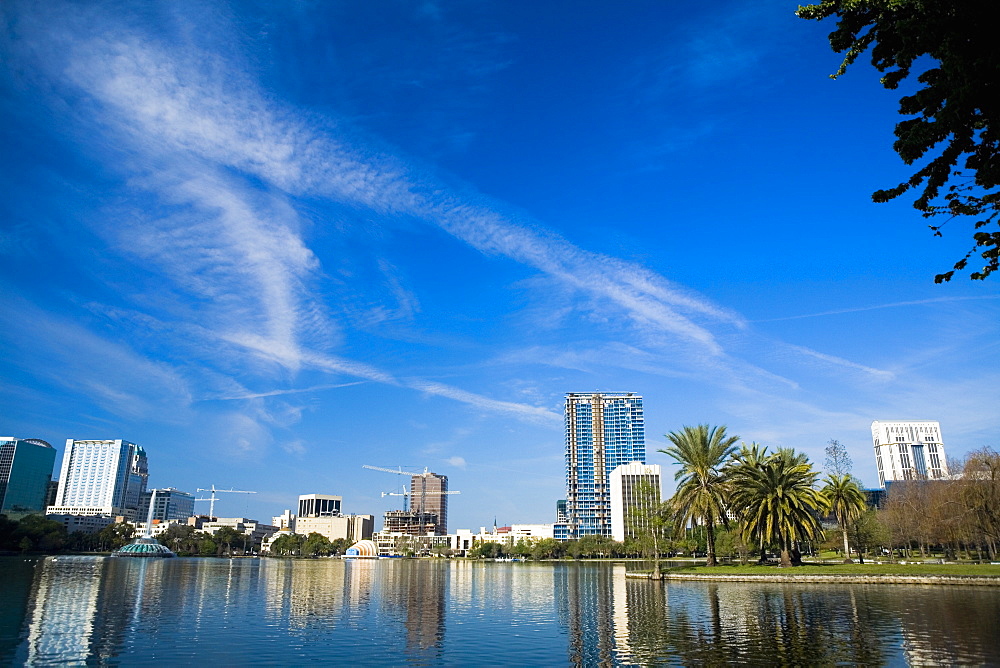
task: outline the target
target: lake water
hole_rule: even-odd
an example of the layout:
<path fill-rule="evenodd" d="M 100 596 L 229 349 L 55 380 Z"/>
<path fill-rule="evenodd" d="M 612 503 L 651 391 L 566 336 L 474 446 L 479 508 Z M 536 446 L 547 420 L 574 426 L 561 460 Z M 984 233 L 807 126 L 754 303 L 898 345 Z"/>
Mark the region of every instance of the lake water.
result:
<path fill-rule="evenodd" d="M 300 665 L 319 662 L 336 665 L 540 665 L 716 665 L 735 662 L 763 665 L 859 665 L 1000 664 L 1000 588 L 872 585 L 791 585 L 695 582 L 666 584 L 625 578 L 625 566 L 611 563 L 483 563 L 444 560 L 310 561 L 195 559 L 146 560 L 93 557 L 0 558 L 0 665 L 98 664 L 145 665 Z"/>

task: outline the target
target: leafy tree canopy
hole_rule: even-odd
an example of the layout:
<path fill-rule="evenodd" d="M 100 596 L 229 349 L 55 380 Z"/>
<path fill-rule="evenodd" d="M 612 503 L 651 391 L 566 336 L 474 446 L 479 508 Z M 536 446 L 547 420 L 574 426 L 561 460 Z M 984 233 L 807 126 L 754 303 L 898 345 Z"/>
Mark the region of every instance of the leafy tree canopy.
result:
<path fill-rule="evenodd" d="M 984 279 L 997 269 L 1000 252 L 1000 132 L 1000 55 L 995 24 L 988 19 L 996 5 L 986 0 L 943 1 L 937 0 L 826 0 L 798 8 L 798 17 L 818 21 L 835 15 L 839 23 L 828 39 L 835 53 L 847 53 L 833 79 L 842 73 L 870 48 L 872 66 L 884 74 L 880 81 L 886 89 L 894 90 L 913 73 L 920 87 L 912 94 L 900 97 L 899 112 L 908 118 L 896 124 L 894 149 L 908 166 L 929 157 L 908 180 L 892 188 L 873 193 L 876 203 L 891 200 L 914 188 L 923 188 L 913 205 L 926 218 L 968 216 L 976 217 L 973 248 L 948 271 L 934 277 L 938 283 L 950 280 L 956 270 L 963 270 L 975 253 L 986 262 L 981 270 L 971 272 L 970 279 Z M 944 223 L 930 226 L 939 237 Z"/>

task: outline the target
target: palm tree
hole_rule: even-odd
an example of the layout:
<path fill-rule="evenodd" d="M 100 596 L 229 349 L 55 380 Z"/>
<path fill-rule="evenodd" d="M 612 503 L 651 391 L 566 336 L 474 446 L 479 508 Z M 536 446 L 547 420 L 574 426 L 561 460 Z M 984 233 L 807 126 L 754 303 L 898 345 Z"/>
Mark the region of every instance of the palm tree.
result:
<path fill-rule="evenodd" d="M 752 442 L 749 446 L 742 442 L 740 449 L 733 457 L 727 469 L 727 473 L 731 488 L 735 490 L 751 483 L 745 478 L 747 473 L 751 473 L 765 463 L 770 456 L 766 446 L 762 446 L 756 442 Z M 743 538 L 756 538 L 756 543 L 759 548 L 759 563 L 763 564 L 767 558 L 765 549 L 766 537 L 762 532 L 756 535 Z M 738 508 L 730 508 L 738 512 Z"/>
<path fill-rule="evenodd" d="M 827 509 L 826 499 L 814 487 L 817 475 L 808 460 L 790 449 L 780 449 L 754 466 L 741 466 L 733 474 L 732 506 L 741 517 L 741 530 L 744 540 L 756 539 L 777 543 L 781 549 L 781 566 L 793 566 L 792 551 L 796 540 L 817 538 L 822 532 L 817 512 Z"/>
<path fill-rule="evenodd" d="M 727 437 L 725 426 L 711 427 L 706 424 L 694 427 L 684 426 L 680 432 L 670 432 L 665 437 L 673 444 L 659 451 L 675 459 L 682 466 L 674 476 L 679 483 L 672 501 L 678 525 L 682 527 L 690 520 L 701 520 L 705 523 L 707 534 L 706 566 L 716 566 L 714 522 L 718 517 L 727 527 L 726 511 L 728 491 L 727 478 L 722 469 L 735 450 L 737 436 Z"/>
<path fill-rule="evenodd" d="M 865 496 L 851 475 L 828 474 L 825 479 L 825 485 L 821 491 L 827 502 L 833 512 L 842 531 L 845 563 L 853 563 L 850 555 L 848 541 L 848 525 L 860 517 L 866 508 Z"/>

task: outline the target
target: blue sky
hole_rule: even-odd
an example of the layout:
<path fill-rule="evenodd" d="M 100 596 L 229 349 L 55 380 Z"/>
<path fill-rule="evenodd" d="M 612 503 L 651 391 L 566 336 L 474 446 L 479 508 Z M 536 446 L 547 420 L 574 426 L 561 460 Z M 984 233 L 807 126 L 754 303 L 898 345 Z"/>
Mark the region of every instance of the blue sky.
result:
<path fill-rule="evenodd" d="M 794 3 L 691 3 L 293 2 L 45 3 L 13 1 L 2 6 L 0 256 L 0 432 L 62 444 L 66 438 L 125 438 L 146 446 L 154 486 L 234 487 L 259 493 L 222 498 L 216 514 L 271 517 L 304 493 L 340 493 L 346 511 L 382 514 L 398 477 L 360 468 L 363 464 L 433 470 L 451 477 L 451 528 L 515 522 L 551 522 L 564 485 L 561 410 L 566 391 L 634 391 L 645 396 L 648 462 L 668 465 L 663 434 L 687 424 L 722 424 L 745 440 L 802 449 L 821 465 L 827 440 L 845 442 L 862 481 L 877 484 L 869 430 L 872 419 L 939 419 L 950 456 L 995 443 L 1000 424 L 1000 283 L 931 280 L 966 252 L 970 233 L 955 223 L 936 239 L 906 201 L 875 206 L 868 196 L 910 174 L 891 149 L 896 102 L 865 63 L 833 82 L 839 60 L 824 39 L 833 26 L 797 20 Z"/>

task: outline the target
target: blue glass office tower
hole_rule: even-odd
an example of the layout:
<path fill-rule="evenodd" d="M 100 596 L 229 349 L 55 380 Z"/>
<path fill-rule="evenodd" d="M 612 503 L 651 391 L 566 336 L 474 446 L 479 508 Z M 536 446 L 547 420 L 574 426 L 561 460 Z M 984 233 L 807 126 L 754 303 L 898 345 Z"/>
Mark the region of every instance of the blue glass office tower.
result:
<path fill-rule="evenodd" d="M 645 463 L 644 429 L 642 397 L 633 393 L 568 393 L 566 397 L 565 411 L 566 465 L 566 510 L 569 538 L 591 535 L 611 536 L 610 487 L 610 474 L 617 466 L 634 462 Z"/>
<path fill-rule="evenodd" d="M 12 519 L 18 519 L 28 514 L 44 514 L 46 497 L 52 474 L 56 451 L 45 441 L 38 439 L 19 439 L 11 437 L 0 437 L 0 512 Z"/>

